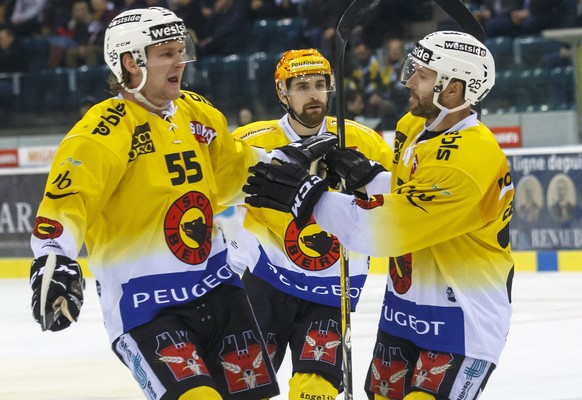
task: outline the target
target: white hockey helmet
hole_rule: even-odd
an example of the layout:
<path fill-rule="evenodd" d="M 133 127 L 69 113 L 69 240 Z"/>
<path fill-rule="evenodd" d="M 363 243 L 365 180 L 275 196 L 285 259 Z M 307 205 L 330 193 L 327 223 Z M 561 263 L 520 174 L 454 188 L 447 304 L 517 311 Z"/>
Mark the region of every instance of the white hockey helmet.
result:
<path fill-rule="evenodd" d="M 121 63 L 121 55 L 127 52 L 131 53 L 138 66 L 145 68 L 147 61 L 146 47 L 151 45 L 164 43 L 174 40 L 184 41 L 186 46 L 183 56 L 185 62 L 195 61 L 195 47 L 182 19 L 178 17 L 170 10 L 160 7 L 151 7 L 140 9 L 130 9 L 119 14 L 111 21 L 105 33 L 104 48 L 104 57 L 107 64 L 117 79 L 119 83 L 124 84 L 123 71 Z"/>
<path fill-rule="evenodd" d="M 438 101 L 439 95 L 448 85 L 452 79 L 457 79 L 465 82 L 465 103 L 461 106 L 455 108 L 455 110 L 462 108 L 470 104 L 474 105 L 485 98 L 495 83 L 495 64 L 492 54 L 486 46 L 469 34 L 453 31 L 439 31 L 427 35 L 419 41 L 404 63 L 401 73 L 401 80 L 404 84 L 414 73 L 416 66 L 421 66 L 433 70 L 438 74 L 435 81 L 433 102 L 440 110 L 445 109 Z"/>

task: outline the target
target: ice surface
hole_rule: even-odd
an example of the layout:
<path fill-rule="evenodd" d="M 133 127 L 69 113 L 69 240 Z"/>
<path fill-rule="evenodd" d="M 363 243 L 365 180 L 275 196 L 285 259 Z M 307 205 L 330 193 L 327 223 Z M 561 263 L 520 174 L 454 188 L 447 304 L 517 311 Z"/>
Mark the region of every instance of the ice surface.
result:
<path fill-rule="evenodd" d="M 0 284 L 0 400 L 95 400 L 99 399 L 136 400 L 144 398 L 130 372 L 117 359 L 111 350 L 104 330 L 93 279 L 88 281 L 85 302 L 79 323 L 61 332 L 41 332 L 40 326 L 33 321 L 30 309 L 30 290 L 26 279 L 4 279 Z M 582 273 L 539 273 L 517 273 L 514 282 L 514 313 L 506 347 L 498 366 L 480 400 L 582 400 L 582 369 L 579 363 L 582 358 Z M 363 383 L 372 352 L 385 281 L 384 275 L 370 275 L 356 313 L 352 313 L 353 344 L 354 400 L 364 400 Z M 290 366 L 287 359 L 279 374 L 280 386 L 283 394 L 273 399 L 280 400 L 287 399 L 288 380 L 290 376 Z"/>

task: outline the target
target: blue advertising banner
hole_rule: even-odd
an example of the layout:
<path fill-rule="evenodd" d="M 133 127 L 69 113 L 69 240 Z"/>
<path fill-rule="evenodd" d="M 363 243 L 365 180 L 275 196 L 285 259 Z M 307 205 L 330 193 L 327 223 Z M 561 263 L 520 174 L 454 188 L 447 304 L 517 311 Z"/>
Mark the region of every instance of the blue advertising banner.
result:
<path fill-rule="evenodd" d="M 582 147 L 568 147 L 566 148 L 550 148 L 506 150 L 515 188 L 514 213 L 510 226 L 512 250 L 567 250 L 582 249 Z"/>

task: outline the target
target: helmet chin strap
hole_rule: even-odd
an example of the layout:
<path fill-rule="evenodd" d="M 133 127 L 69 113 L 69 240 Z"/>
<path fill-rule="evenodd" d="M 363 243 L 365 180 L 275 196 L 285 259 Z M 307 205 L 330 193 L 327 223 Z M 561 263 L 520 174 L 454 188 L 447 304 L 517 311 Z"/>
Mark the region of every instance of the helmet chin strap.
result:
<path fill-rule="evenodd" d="M 140 92 L 143 88 L 147 80 L 147 71 L 146 67 L 139 67 L 142 72 L 142 80 L 139 85 L 135 88 L 128 88 L 123 82 L 122 86 L 130 93 L 134 95 L 136 99 L 148 107 L 154 110 L 158 111 L 162 111 L 166 110 L 167 104 L 161 107 L 157 106 L 152 103 Z"/>
<path fill-rule="evenodd" d="M 441 104 L 440 104 L 439 100 L 440 92 L 435 92 L 433 98 L 433 104 L 441 110 L 436 118 L 430 125 L 425 128 L 428 131 L 434 131 L 439 124 L 443 121 L 447 114 L 455 112 L 465 108 L 471 103 L 467 100 L 462 104 L 452 109 L 449 109 Z"/>

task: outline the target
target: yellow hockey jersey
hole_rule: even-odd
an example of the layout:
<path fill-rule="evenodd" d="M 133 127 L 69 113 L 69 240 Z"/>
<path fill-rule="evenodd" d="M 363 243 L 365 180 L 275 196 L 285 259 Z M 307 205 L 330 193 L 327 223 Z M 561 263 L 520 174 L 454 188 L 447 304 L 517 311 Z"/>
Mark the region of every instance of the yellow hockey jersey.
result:
<path fill-rule="evenodd" d="M 76 259 L 84 242 L 87 248 L 89 266 L 97 282 L 104 320 L 111 341 L 130 329 L 151 320 L 162 308 L 193 300 L 223 283 L 241 286 L 239 276 L 226 264 L 226 249 L 222 235 L 214 221 L 214 215 L 231 205 L 243 203 L 244 195 L 241 189 L 248 176 L 248 168 L 260 159 L 268 162 L 265 152 L 233 139 L 228 130 L 225 117 L 202 97 L 194 93 L 184 91 L 179 99 L 169 105 L 166 118 L 159 117 L 136 103 L 119 97 L 108 99 L 96 105 L 71 129 L 60 145 L 49 173 L 44 195 L 38 210 L 31 243 L 35 258 L 46 254 L 50 251 Z"/>
<path fill-rule="evenodd" d="M 395 138 L 395 156 L 392 170 L 391 187 L 366 202 L 338 193 L 325 193 L 314 210 L 315 219 L 322 228 L 336 235 L 348 249 L 380 256 L 390 256 L 389 274 L 379 327 L 387 333 L 410 340 L 422 348 L 465 355 L 497 363 L 508 333 L 511 313 L 511 287 L 513 268 L 509 239 L 509 223 L 512 213 L 513 186 L 507 161 L 491 132 L 472 114 L 444 133 L 423 132 L 425 119 L 406 114 L 398 123 Z"/>
<path fill-rule="evenodd" d="M 340 250 L 338 238 L 324 231 L 312 220 L 302 229 L 298 228 L 290 214 L 265 208 L 239 207 L 240 218 L 244 219 L 243 225 L 254 237 L 243 230 L 229 236 L 235 238 L 230 243 L 229 254 L 243 269 L 247 267 L 256 275 L 283 292 L 313 302 L 340 307 Z M 259 147 L 268 151 L 301 139 L 291 127 L 286 116 L 278 120 L 256 122 L 234 130 L 233 135 L 255 147 Z M 390 169 L 393 156 L 392 150 L 377 132 L 356 122 L 348 120 L 346 124 L 346 146 L 354 148 Z M 352 252 L 349 258 L 351 306 L 355 309 L 369 269 L 369 256 Z M 318 134 L 326 131 L 336 133 L 337 129 L 335 117 L 326 117 Z"/>

